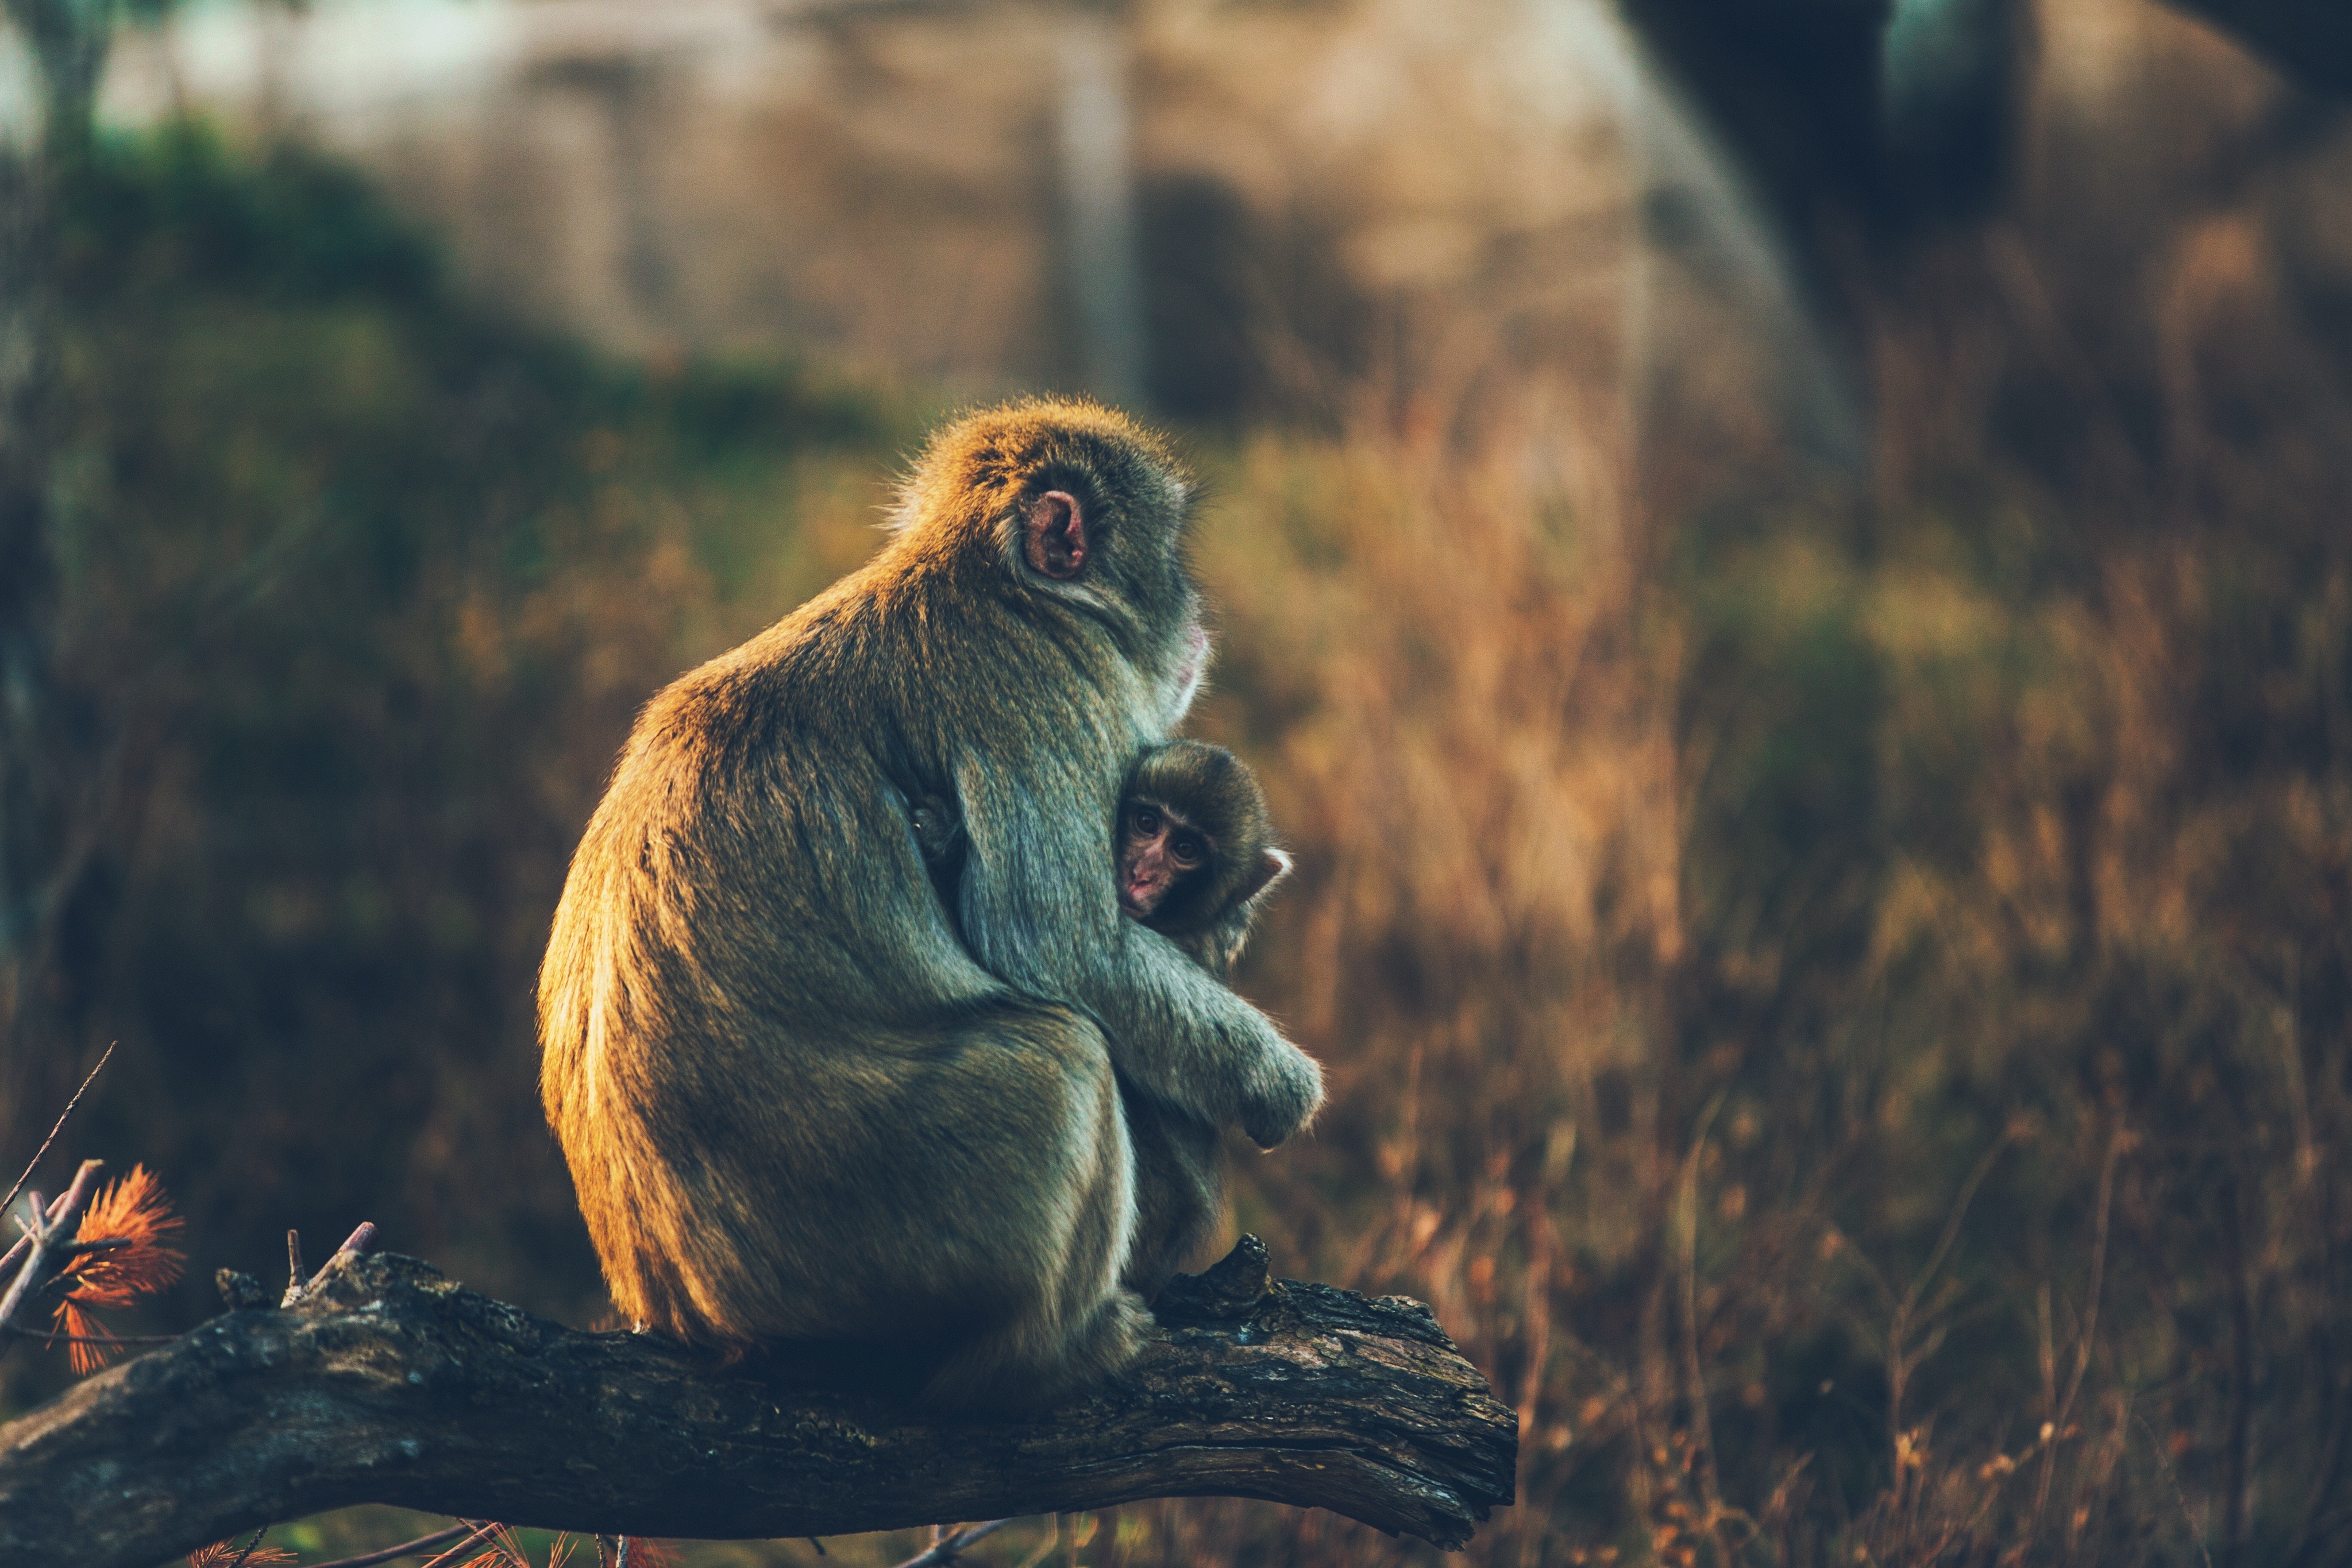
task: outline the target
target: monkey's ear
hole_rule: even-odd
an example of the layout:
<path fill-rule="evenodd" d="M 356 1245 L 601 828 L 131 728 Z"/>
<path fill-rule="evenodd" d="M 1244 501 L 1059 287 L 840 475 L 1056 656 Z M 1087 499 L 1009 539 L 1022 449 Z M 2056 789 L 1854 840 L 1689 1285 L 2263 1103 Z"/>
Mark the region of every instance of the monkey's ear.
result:
<path fill-rule="evenodd" d="M 1240 902 L 1255 899 L 1293 869 L 1293 859 L 1287 852 L 1278 849 L 1269 848 L 1264 851 L 1237 897 Z"/>
<path fill-rule="evenodd" d="M 1031 567 L 1041 574 L 1057 580 L 1072 580 L 1083 570 L 1090 551 L 1086 518 L 1080 502 L 1069 492 L 1055 490 L 1043 493 L 1030 506 L 1024 523 L 1024 553 Z"/>

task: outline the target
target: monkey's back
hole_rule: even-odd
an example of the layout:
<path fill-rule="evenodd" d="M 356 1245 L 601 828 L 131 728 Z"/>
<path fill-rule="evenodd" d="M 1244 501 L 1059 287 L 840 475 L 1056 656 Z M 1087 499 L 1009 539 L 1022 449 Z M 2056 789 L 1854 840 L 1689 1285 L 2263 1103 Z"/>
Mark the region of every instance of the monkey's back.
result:
<path fill-rule="evenodd" d="M 971 959 L 932 887 L 908 825 L 909 792 L 953 794 L 963 757 L 924 700 L 941 682 L 967 685 L 1005 751 L 987 765 L 1022 777 L 1025 748 L 1131 747 L 1129 734 L 1074 737 L 1053 730 L 1050 683 L 1115 678 L 1118 667 L 1080 617 L 1025 624 L 899 551 L 664 690 L 642 714 L 574 858 L 541 971 L 542 1092 L 617 1305 L 635 1322 L 697 1341 L 735 1343 L 776 1337 L 909 1338 L 950 1333 L 956 1317 L 987 1311 L 952 1260 L 993 1246 L 1007 1217 L 958 1210 L 956 1194 L 1003 1191 L 1003 1166 L 1070 1137 L 1045 1046 L 970 1061 L 971 1019 L 1003 1010 L 1020 1041 L 1022 999 Z M 909 1287 L 905 1260 L 918 1245 L 945 1258 L 935 1297 Z M 1012 673 L 982 657 L 1009 644 L 1028 654 Z"/>

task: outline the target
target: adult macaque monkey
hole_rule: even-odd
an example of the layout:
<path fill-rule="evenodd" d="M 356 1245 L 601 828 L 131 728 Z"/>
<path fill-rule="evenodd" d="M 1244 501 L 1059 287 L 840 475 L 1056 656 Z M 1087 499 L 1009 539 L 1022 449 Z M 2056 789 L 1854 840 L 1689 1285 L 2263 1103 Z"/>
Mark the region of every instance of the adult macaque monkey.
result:
<path fill-rule="evenodd" d="M 1116 1371 L 1138 1351 L 1146 1314 L 1121 1278 L 1134 1234 L 1134 1169 L 1118 1077 L 1213 1127 L 1234 1122 L 1267 1147 L 1300 1130 L 1321 1099 L 1316 1064 L 1168 938 L 1124 917 L 1104 868 L 1129 760 L 1165 738 L 1196 690 L 1208 649 L 1178 549 L 1189 493 L 1164 448 L 1116 413 L 1087 404 L 1031 402 L 968 418 L 937 435 L 903 489 L 892 538 L 874 560 L 761 634 L 672 684 L 642 714 L 574 858 L 540 982 L 543 1094 L 616 1305 L 640 1326 L 730 1351 L 780 1339 L 864 1343 L 926 1359 L 926 1402 L 948 1409 L 1034 1405 Z M 909 827 L 911 801 L 951 801 L 963 842 L 952 925 Z"/>
<path fill-rule="evenodd" d="M 1146 752 L 1134 768 L 1121 802 L 1116 873 L 1122 912 L 1174 941 L 1211 975 L 1228 979 L 1265 894 L 1292 868 L 1289 856 L 1277 846 L 1262 789 L 1245 764 L 1223 747 L 1181 739 Z M 1220 1128 L 1131 1085 L 1125 1098 L 1137 1165 L 1138 1221 L 1126 1279 L 1147 1301 L 1154 1297 L 1213 1226 L 1221 1210 Z"/>

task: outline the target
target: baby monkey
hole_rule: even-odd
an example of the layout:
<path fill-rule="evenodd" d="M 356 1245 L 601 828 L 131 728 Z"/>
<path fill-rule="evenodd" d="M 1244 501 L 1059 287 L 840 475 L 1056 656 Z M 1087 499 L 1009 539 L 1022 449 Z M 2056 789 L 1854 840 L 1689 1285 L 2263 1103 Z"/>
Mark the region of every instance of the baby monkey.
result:
<path fill-rule="evenodd" d="M 1211 976 L 1228 981 L 1265 894 L 1292 868 L 1291 857 L 1277 846 L 1263 791 L 1248 767 L 1223 747 L 1183 738 L 1145 750 L 1134 766 L 1119 801 L 1114 873 L 1119 905 L 1124 915 L 1167 936 Z M 1220 1131 L 1122 1079 L 1122 1102 L 1134 1155 L 1137 1225 L 1122 1281 L 1150 1301 L 1213 1228 L 1221 1210 Z M 909 826 L 945 904 L 954 909 L 965 844 L 954 808 L 948 800 L 926 797 L 911 803 Z"/>
<path fill-rule="evenodd" d="M 1167 936 L 1210 974 L 1228 981 L 1265 893 L 1291 869 L 1291 857 L 1276 845 L 1263 791 L 1247 766 L 1221 747 L 1179 739 L 1142 753 L 1124 789 L 1116 837 L 1118 894 L 1123 913 Z M 1220 1130 L 1129 1083 L 1122 1085 L 1122 1101 L 1135 1160 L 1136 1228 L 1122 1281 L 1150 1301 L 1215 1226 L 1221 1208 Z"/>
<path fill-rule="evenodd" d="M 1148 749 L 1139 758 L 1122 793 L 1117 833 L 1116 886 L 1122 913 L 1176 942 L 1199 966 L 1225 980 L 1245 941 L 1261 895 L 1291 869 L 1291 857 L 1276 845 L 1263 791 L 1247 766 L 1223 747 L 1194 740 L 1178 740 Z M 954 806 L 943 798 L 921 797 L 910 803 L 910 830 L 944 900 L 952 910 L 962 868 L 963 837 Z"/>
<path fill-rule="evenodd" d="M 1264 893 L 1291 871 L 1291 857 L 1278 847 L 1255 772 L 1226 748 L 1199 740 L 1171 740 L 1142 753 L 1119 798 L 1118 866 L 1118 911 L 1169 939 L 1220 980 L 1229 980 Z M 955 907 L 955 885 L 964 872 L 964 831 L 949 800 L 927 794 L 908 805 L 908 825 L 948 907 Z"/>
<path fill-rule="evenodd" d="M 1118 833 L 1118 892 L 1123 913 L 1169 937 L 1218 978 L 1227 978 L 1249 931 L 1261 895 L 1291 869 L 1291 858 L 1276 844 L 1264 795 L 1252 771 L 1229 751 L 1200 741 L 1177 740 L 1144 752 L 1123 793 Z"/>

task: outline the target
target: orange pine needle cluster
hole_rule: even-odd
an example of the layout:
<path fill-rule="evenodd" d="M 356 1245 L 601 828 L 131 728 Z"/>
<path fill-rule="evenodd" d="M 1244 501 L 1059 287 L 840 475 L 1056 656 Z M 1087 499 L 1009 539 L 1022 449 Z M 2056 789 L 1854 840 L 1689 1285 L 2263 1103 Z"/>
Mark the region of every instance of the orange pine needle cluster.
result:
<path fill-rule="evenodd" d="M 460 1568 L 532 1568 L 527 1553 L 517 1538 L 512 1526 L 501 1524 L 487 1540 L 486 1549 L 466 1561 Z"/>
<path fill-rule="evenodd" d="M 235 1541 L 224 1541 L 202 1547 L 187 1555 L 188 1568 L 226 1568 L 238 1560 L 239 1549 Z M 269 1545 L 260 1545 L 243 1557 L 243 1568 L 273 1568 L 296 1562 L 297 1554 L 290 1551 Z"/>
<path fill-rule="evenodd" d="M 124 1306 L 173 1283 L 182 1273 L 185 1254 L 171 1244 L 184 1228 L 184 1219 L 173 1212 L 159 1179 L 142 1164 L 100 1191 L 86 1208 L 78 1234 L 86 1240 L 117 1237 L 131 1242 L 128 1247 L 77 1255 L 67 1263 L 62 1277 L 70 1286 L 56 1311 L 55 1325 L 58 1333 L 85 1337 L 106 1335 L 109 1331 L 89 1309 Z M 84 1375 L 104 1365 L 114 1347 L 78 1341 L 68 1346 L 74 1372 Z"/>
<path fill-rule="evenodd" d="M 487 1548 L 466 1561 L 460 1568 L 532 1568 L 529 1554 L 511 1526 L 501 1525 L 488 1540 Z M 628 1550 L 630 1568 L 677 1568 L 677 1559 L 675 1551 L 663 1544 L 642 1537 L 630 1537 Z M 559 1531 L 550 1542 L 545 1568 L 567 1568 L 576 1552 L 587 1552 L 593 1538 Z"/>

